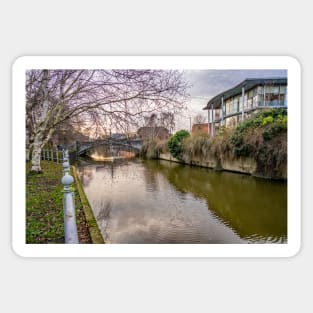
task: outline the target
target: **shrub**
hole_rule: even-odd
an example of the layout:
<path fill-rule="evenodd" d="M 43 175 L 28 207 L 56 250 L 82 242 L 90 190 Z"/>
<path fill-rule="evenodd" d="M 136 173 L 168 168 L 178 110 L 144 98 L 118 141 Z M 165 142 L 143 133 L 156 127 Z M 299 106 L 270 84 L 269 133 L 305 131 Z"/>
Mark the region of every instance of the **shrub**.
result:
<path fill-rule="evenodd" d="M 257 172 L 261 173 L 264 176 L 274 177 L 279 175 L 281 165 L 287 161 L 287 110 L 283 109 L 272 109 L 270 110 L 262 111 L 254 115 L 241 124 L 236 128 L 231 136 L 230 141 L 233 146 L 234 155 L 238 157 L 241 156 L 253 157 L 256 161 L 257 165 Z"/>
<path fill-rule="evenodd" d="M 168 144 L 169 151 L 173 157 L 174 157 L 181 160 L 182 159 L 183 147 L 183 140 L 190 136 L 189 132 L 185 130 L 181 130 L 177 132 L 169 139 Z"/>
<path fill-rule="evenodd" d="M 238 126 L 234 131 L 232 135 L 230 140 L 234 147 L 234 152 L 235 156 L 251 156 L 255 153 L 259 146 L 263 144 L 263 140 L 267 142 L 279 134 L 287 131 L 287 110 L 283 109 L 272 109 L 261 111 L 249 118 Z"/>
<path fill-rule="evenodd" d="M 232 134 L 232 129 L 228 129 L 223 127 L 219 131 L 216 135 L 216 136 L 212 138 L 211 142 L 211 146 L 210 148 L 211 152 L 215 157 L 218 160 L 220 160 L 222 155 L 223 156 L 232 159 L 234 155 L 233 151 L 234 149 L 233 144 L 232 144 L 230 139 Z"/>
<path fill-rule="evenodd" d="M 184 157 L 191 159 L 195 158 L 204 159 L 207 157 L 210 149 L 210 141 L 209 136 L 207 133 L 203 132 L 197 132 L 195 134 L 185 138 L 182 145 L 183 153 Z"/>
<path fill-rule="evenodd" d="M 141 154 L 145 157 L 150 159 L 153 158 L 158 158 L 161 152 L 166 153 L 167 151 L 167 141 L 158 139 L 159 138 L 153 138 L 155 139 L 151 139 L 144 142 L 141 150 Z"/>

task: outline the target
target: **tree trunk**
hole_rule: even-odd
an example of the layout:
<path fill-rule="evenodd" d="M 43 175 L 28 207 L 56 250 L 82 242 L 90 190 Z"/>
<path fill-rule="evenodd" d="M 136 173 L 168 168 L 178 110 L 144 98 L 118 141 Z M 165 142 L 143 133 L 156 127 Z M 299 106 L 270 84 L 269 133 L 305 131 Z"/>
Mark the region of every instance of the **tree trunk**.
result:
<path fill-rule="evenodd" d="M 41 167 L 40 158 L 41 160 L 41 149 L 40 145 L 38 145 L 34 144 L 34 146 L 32 154 L 32 166 L 31 171 L 35 172 L 40 173 L 42 172 Z"/>
<path fill-rule="evenodd" d="M 26 148 L 26 161 L 30 161 L 30 155 L 32 147 L 32 145 L 28 145 Z"/>
<path fill-rule="evenodd" d="M 32 166 L 31 171 L 38 172 L 38 173 L 42 172 L 41 165 L 40 166 L 41 160 L 41 155 L 42 149 L 45 145 L 50 139 L 52 135 L 55 130 L 54 128 L 50 128 L 48 135 L 45 136 L 43 130 L 38 132 L 35 136 L 34 138 L 34 142 L 32 144 Z"/>
<path fill-rule="evenodd" d="M 42 171 L 40 163 L 41 161 L 41 154 L 43 143 L 42 137 L 40 133 L 37 133 L 35 137 L 34 138 L 32 154 L 31 163 L 32 161 L 32 166 L 31 171 L 39 173 L 43 172 Z"/>
<path fill-rule="evenodd" d="M 41 124 L 39 128 L 35 134 L 33 143 L 32 160 L 32 166 L 31 171 L 35 172 L 40 173 L 42 172 L 41 165 L 41 151 L 44 144 L 43 141 L 44 137 L 44 133 L 47 126 L 47 114 L 49 102 L 48 101 L 48 70 L 44 70 L 43 73 L 43 84 L 42 88 L 43 96 L 43 101 L 40 119 L 39 124 Z"/>

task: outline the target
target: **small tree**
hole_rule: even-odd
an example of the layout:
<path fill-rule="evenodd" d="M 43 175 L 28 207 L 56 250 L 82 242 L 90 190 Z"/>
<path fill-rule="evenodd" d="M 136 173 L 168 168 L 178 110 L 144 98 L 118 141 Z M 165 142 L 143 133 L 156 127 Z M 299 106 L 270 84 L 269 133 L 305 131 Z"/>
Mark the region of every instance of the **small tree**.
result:
<path fill-rule="evenodd" d="M 194 118 L 194 124 L 202 124 L 206 122 L 206 117 L 203 115 L 199 113 L 200 114 L 197 114 Z"/>
<path fill-rule="evenodd" d="M 183 150 L 182 145 L 184 139 L 190 136 L 189 132 L 185 130 L 181 130 L 177 132 L 169 139 L 168 144 L 169 150 L 172 156 L 176 158 L 181 160 L 182 158 L 182 154 Z"/>

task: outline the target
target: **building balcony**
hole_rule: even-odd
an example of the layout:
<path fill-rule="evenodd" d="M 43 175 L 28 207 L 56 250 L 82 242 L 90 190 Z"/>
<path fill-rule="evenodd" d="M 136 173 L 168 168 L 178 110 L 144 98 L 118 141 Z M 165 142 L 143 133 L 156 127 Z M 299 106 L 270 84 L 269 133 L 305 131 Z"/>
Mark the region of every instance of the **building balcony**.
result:
<path fill-rule="evenodd" d="M 269 101 L 268 105 L 264 106 L 265 105 L 259 105 L 255 107 L 249 108 L 244 109 L 244 114 L 253 112 L 253 111 L 266 109 L 281 108 L 286 108 L 287 110 L 287 106 L 284 104 L 283 100 L 279 106 L 278 101 Z M 231 112 L 226 114 L 223 118 L 219 117 L 217 119 L 215 115 L 215 118 L 214 123 L 219 123 L 224 120 L 231 117 L 237 116 L 242 114 L 242 111 L 234 111 L 236 112 Z"/>

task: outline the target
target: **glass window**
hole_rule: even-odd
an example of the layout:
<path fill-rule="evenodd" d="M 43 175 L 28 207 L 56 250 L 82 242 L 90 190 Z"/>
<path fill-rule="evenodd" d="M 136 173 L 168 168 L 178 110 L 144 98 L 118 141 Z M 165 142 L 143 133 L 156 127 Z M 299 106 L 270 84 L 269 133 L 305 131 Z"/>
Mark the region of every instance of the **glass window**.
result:
<path fill-rule="evenodd" d="M 279 92 L 279 87 L 277 86 L 265 86 L 265 92 L 268 93 L 278 94 Z"/>
<path fill-rule="evenodd" d="M 257 103 L 258 99 L 258 97 L 256 94 L 253 98 L 253 107 L 257 107 L 258 105 L 258 101 Z"/>
<path fill-rule="evenodd" d="M 280 93 L 279 100 L 279 104 L 277 105 L 282 106 L 288 105 L 285 103 L 285 95 L 281 94 Z"/>
<path fill-rule="evenodd" d="M 249 99 L 248 100 L 247 104 L 248 108 L 251 108 L 253 103 L 253 99 L 251 98 Z"/>
<path fill-rule="evenodd" d="M 286 92 L 287 86 L 280 86 L 280 94 L 285 94 Z"/>

